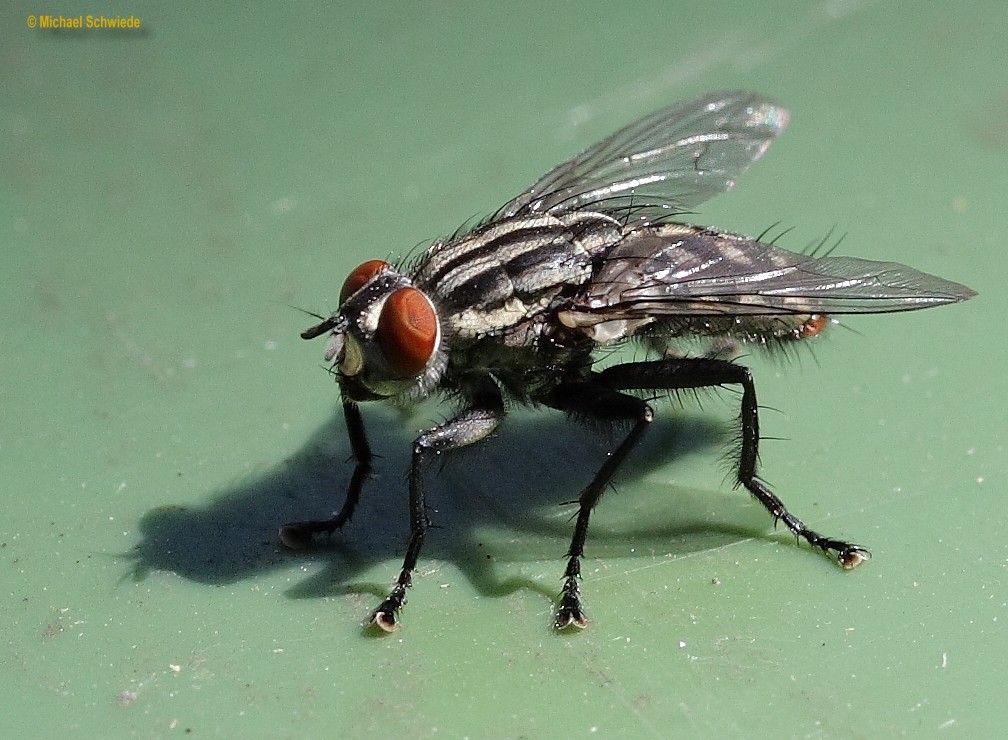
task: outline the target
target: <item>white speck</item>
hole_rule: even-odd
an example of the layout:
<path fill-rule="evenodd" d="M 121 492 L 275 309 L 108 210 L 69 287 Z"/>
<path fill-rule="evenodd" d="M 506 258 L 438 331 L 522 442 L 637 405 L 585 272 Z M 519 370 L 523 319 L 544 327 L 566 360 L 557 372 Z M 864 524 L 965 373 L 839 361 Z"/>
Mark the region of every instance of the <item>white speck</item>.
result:
<path fill-rule="evenodd" d="M 685 648 L 687 644 L 685 641 L 681 640 L 678 643 L 680 649 L 684 649 Z"/>

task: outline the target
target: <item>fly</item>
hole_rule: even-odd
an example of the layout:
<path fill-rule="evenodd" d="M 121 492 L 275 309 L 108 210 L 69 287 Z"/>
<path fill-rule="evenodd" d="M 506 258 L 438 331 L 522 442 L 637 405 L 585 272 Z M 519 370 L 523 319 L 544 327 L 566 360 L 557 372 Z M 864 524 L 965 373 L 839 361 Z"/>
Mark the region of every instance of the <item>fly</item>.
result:
<path fill-rule="evenodd" d="M 287 547 L 306 547 L 315 536 L 332 534 L 351 518 L 373 464 L 359 403 L 377 400 L 407 406 L 436 393 L 458 401 L 455 416 L 414 440 L 409 477 L 410 537 L 401 571 L 387 598 L 371 614 L 370 623 L 385 631 L 395 630 L 429 526 L 424 487 L 425 465 L 434 456 L 484 440 L 501 424 L 509 401 L 537 405 L 605 422 L 630 424 L 630 430 L 581 493 L 554 621 L 557 630 L 587 626 L 578 583 L 591 513 L 612 478 L 649 427 L 655 413 L 648 398 L 657 394 L 728 385 L 741 387 L 740 443 L 734 478 L 795 535 L 851 570 L 871 556 L 866 548 L 815 532 L 792 514 L 757 474 L 759 435 L 758 406 L 751 371 L 734 361 L 737 345 L 782 346 L 821 334 L 831 315 L 915 310 L 963 301 L 975 295 L 968 287 L 897 264 L 837 256 L 794 253 L 762 240 L 680 222 L 675 219 L 714 195 L 732 188 L 738 175 L 759 159 L 788 123 L 789 112 L 771 99 L 747 92 L 720 92 L 662 109 L 629 125 L 557 167 L 481 223 L 435 243 L 415 260 L 396 265 L 374 259 L 353 270 L 342 286 L 337 312 L 301 334 L 306 340 L 329 334 L 325 357 L 338 381 L 355 467 L 344 505 L 332 519 L 285 524 L 279 534 Z M 596 351 L 632 340 L 642 343 L 651 359 L 597 367 Z M 690 355 L 685 347 L 696 339 L 708 343 L 708 351 Z"/>

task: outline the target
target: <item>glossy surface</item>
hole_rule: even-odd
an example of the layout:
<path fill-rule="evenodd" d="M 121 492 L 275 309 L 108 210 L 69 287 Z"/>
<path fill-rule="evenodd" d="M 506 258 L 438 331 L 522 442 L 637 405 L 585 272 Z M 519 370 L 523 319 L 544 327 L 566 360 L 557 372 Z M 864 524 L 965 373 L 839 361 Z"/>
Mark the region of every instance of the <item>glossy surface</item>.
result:
<path fill-rule="evenodd" d="M 472 6 L 464 13 L 425 4 L 408 11 L 263 4 L 236 15 L 171 5 L 107 7 L 140 16 L 150 32 L 138 39 L 53 38 L 24 24 L 39 7 L 16 2 L 0 9 L 0 273 L 2 277 L 0 581 L 4 586 L 3 736 L 332 736 L 337 726 L 349 737 L 634 736 L 991 736 L 1001 732 L 1006 607 L 1004 334 L 1008 179 L 1007 85 L 1001 65 L 1008 11 L 998 2 L 915 9 L 859 2 L 711 6 L 638 3 L 545 8 L 540 3 Z M 795 361 L 751 358 L 764 419 L 763 474 L 806 521 L 871 547 L 874 558 L 849 574 L 773 530 L 761 507 L 723 484 L 722 455 L 738 400 L 730 393 L 659 406 L 655 433 L 596 511 L 587 557 L 589 630 L 555 637 L 550 620 L 570 531 L 570 501 L 612 442 L 557 415 L 515 415 L 490 444 L 447 466 L 428 491 L 435 521 L 399 634 L 370 640 L 356 627 L 397 574 L 407 529 L 403 488 L 411 439 L 441 416 L 433 406 L 406 420 L 391 410 L 367 409 L 378 470 L 346 532 L 325 552 L 289 554 L 275 540 L 279 523 L 333 511 L 352 471 L 335 389 L 291 304 L 327 315 L 352 267 L 372 257 L 396 258 L 455 224 L 490 212 L 548 167 L 635 117 L 673 101 L 723 87 L 755 89 L 787 103 L 790 127 L 736 189 L 705 204 L 695 220 L 754 235 L 778 220 L 794 228 L 780 243 L 798 249 L 836 227 L 846 253 L 905 263 L 967 284 L 980 294 L 964 305 L 900 316 L 853 317 L 827 327 Z"/>

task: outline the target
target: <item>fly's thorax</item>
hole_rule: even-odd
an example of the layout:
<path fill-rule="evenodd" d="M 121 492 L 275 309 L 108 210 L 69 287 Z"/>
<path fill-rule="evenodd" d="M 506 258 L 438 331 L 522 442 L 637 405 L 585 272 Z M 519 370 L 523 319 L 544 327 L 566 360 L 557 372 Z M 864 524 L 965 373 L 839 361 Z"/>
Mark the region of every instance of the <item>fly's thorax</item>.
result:
<path fill-rule="evenodd" d="M 344 396 L 356 401 L 391 399 L 400 402 L 408 402 L 427 395 L 435 387 L 447 364 L 437 309 L 427 294 L 413 285 L 412 281 L 388 263 L 374 260 L 363 264 L 353 271 L 344 283 L 339 311 L 328 323 L 333 327 L 324 359 L 331 362 Z"/>
<path fill-rule="evenodd" d="M 449 240 L 432 245 L 416 266 L 413 275 L 416 285 L 423 288 L 439 304 L 444 331 L 451 337 L 476 338 L 491 335 L 499 336 L 547 312 L 563 295 L 571 293 L 591 279 L 593 263 L 603 251 L 620 238 L 621 225 L 611 217 L 588 211 L 505 218 Z"/>

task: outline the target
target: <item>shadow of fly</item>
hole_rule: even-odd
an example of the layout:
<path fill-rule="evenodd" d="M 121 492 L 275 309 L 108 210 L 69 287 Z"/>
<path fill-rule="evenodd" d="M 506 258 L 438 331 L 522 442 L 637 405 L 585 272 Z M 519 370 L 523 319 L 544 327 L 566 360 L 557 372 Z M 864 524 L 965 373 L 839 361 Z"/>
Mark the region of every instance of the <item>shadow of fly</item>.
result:
<path fill-rule="evenodd" d="M 325 358 L 338 382 L 356 467 L 342 508 L 332 519 L 285 524 L 279 533 L 286 546 L 299 549 L 343 526 L 352 516 L 373 463 L 359 404 L 379 400 L 406 407 L 436 393 L 456 403 L 454 416 L 414 440 L 408 483 L 411 534 L 400 574 L 387 598 L 372 612 L 369 623 L 385 631 L 395 630 L 430 523 L 424 492 L 425 468 L 430 459 L 487 438 L 503 420 L 510 403 L 544 406 L 581 418 L 629 425 L 629 430 L 577 498 L 578 509 L 554 621 L 555 629 L 584 628 L 588 622 L 580 597 L 580 568 L 592 510 L 655 416 L 650 399 L 668 393 L 729 385 L 741 387 L 740 436 L 734 478 L 794 534 L 850 570 L 871 556 L 863 547 L 813 531 L 788 510 L 757 473 L 759 430 L 757 398 L 750 370 L 735 361 L 740 346 L 786 347 L 822 333 L 831 315 L 907 311 L 963 301 L 976 294 L 967 287 L 899 264 L 839 256 L 793 253 L 768 242 L 675 220 L 694 206 L 734 186 L 737 176 L 758 160 L 788 124 L 789 112 L 771 99 L 747 92 L 721 92 L 664 108 L 625 127 L 557 167 L 483 221 L 429 247 L 419 257 L 396 266 L 376 259 L 358 266 L 343 283 L 338 311 L 301 335 L 307 340 L 329 333 Z M 598 353 L 629 340 L 639 341 L 651 359 L 597 367 Z"/>

